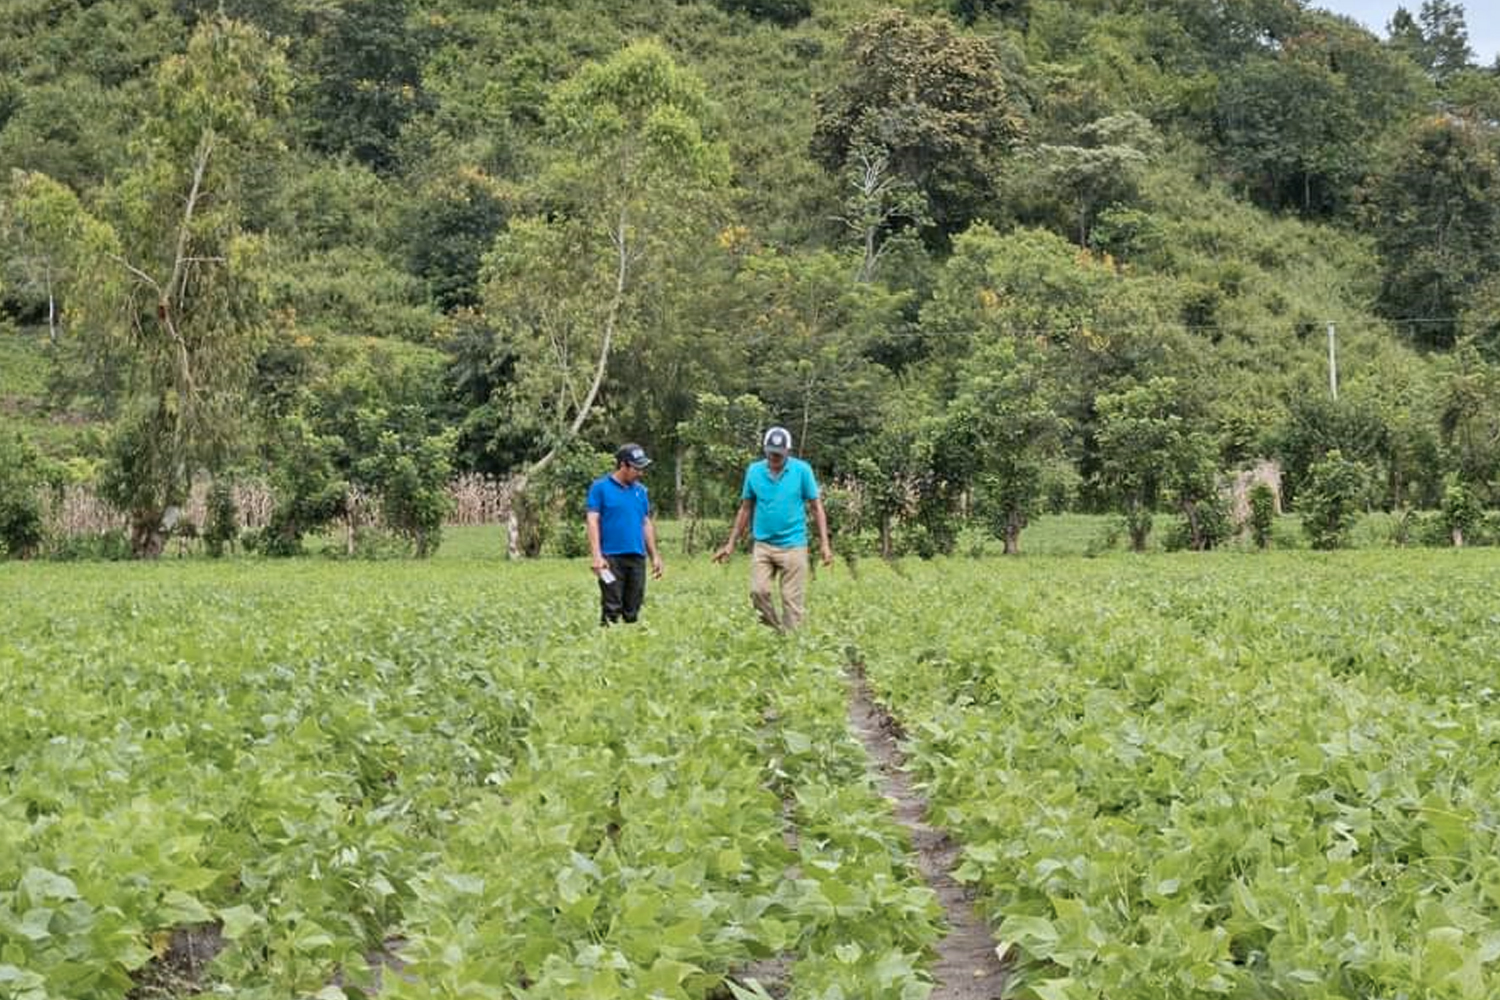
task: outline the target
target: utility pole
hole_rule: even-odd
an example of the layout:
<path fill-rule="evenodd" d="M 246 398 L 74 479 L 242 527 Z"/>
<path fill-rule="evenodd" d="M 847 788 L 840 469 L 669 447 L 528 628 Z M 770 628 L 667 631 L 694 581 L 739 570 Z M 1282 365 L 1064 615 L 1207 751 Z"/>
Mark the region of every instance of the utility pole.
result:
<path fill-rule="evenodd" d="M 1328 360 L 1330 388 L 1332 399 L 1336 401 L 1338 396 L 1337 348 L 1336 343 L 1336 323 L 1329 320 L 1327 324 L 1328 346 Z"/>

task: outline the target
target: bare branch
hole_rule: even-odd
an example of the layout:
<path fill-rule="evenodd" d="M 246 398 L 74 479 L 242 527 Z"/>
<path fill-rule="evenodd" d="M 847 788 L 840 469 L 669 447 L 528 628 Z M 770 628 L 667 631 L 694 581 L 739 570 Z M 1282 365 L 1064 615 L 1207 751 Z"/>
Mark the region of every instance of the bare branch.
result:
<path fill-rule="evenodd" d="M 175 256 L 172 273 L 162 294 L 163 299 L 180 298 L 184 268 L 188 261 L 187 246 L 191 231 L 191 225 L 202 190 L 203 179 L 214 147 L 214 132 L 206 128 L 200 139 L 194 161 L 192 182 L 185 206 L 182 220 L 178 230 Z"/>
<path fill-rule="evenodd" d="M 109 254 L 109 258 L 119 264 L 142 282 L 150 286 L 157 294 L 158 298 L 162 297 L 162 286 L 148 274 L 133 265 L 125 259 L 117 255 Z"/>

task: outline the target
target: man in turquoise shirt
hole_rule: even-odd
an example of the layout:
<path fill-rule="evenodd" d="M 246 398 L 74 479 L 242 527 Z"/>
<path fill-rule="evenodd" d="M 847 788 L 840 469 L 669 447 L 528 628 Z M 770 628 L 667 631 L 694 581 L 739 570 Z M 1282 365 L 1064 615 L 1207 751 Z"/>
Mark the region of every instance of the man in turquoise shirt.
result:
<path fill-rule="evenodd" d="M 819 536 L 822 564 L 831 567 L 833 560 L 825 511 L 813 471 L 805 461 L 790 457 L 792 440 L 790 432 L 780 426 L 768 429 L 764 439 L 765 458 L 748 466 L 742 486 L 742 500 L 726 544 L 714 553 L 714 562 L 727 562 L 748 525 L 753 524 L 751 599 L 763 622 L 782 631 L 792 631 L 800 625 L 805 613 L 805 584 L 808 571 L 808 540 L 805 509 L 811 505 Z M 779 611 L 772 593 L 772 584 L 779 581 L 780 603 Z"/>

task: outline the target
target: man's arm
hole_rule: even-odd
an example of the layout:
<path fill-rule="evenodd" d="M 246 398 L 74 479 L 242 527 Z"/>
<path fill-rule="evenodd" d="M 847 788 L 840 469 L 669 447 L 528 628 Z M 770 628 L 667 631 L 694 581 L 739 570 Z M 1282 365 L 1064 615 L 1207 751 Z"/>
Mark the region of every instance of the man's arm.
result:
<path fill-rule="evenodd" d="M 728 539 L 722 547 L 713 554 L 713 561 L 718 562 L 727 561 L 734 551 L 737 542 L 749 523 L 755 500 L 751 499 L 743 499 L 735 517 Z"/>
<path fill-rule="evenodd" d="M 600 512 L 592 510 L 586 512 L 586 529 L 592 560 L 592 569 L 596 575 L 608 568 L 608 561 L 602 554 L 600 530 Z"/>
<path fill-rule="evenodd" d="M 821 497 L 816 497 L 810 501 L 820 542 L 821 554 L 821 560 L 824 566 L 832 566 L 834 559 L 830 539 L 825 508 Z"/>
<path fill-rule="evenodd" d="M 654 518 L 647 514 L 643 526 L 646 549 L 651 562 L 653 577 L 659 579 L 663 575 L 664 565 L 658 550 Z"/>

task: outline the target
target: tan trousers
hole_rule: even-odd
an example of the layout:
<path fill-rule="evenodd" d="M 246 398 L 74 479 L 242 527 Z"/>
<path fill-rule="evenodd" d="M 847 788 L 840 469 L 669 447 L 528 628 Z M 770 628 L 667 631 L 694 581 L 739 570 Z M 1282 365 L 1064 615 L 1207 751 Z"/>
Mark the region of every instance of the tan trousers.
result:
<path fill-rule="evenodd" d="M 808 573 L 808 551 L 807 547 L 781 548 L 757 542 L 753 546 L 751 556 L 751 600 L 765 624 L 783 631 L 794 631 L 802 622 L 804 615 L 805 585 Z M 773 581 L 779 581 L 781 609 L 779 615 L 772 592 Z"/>

